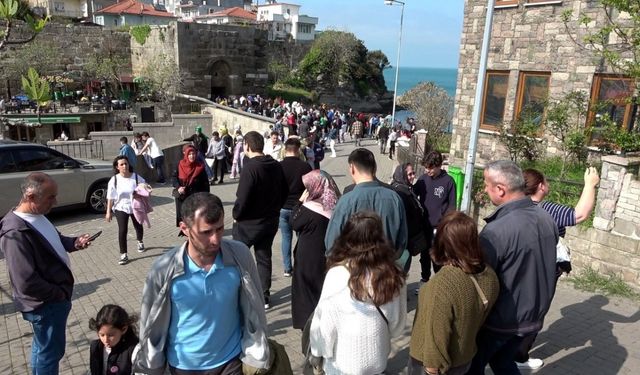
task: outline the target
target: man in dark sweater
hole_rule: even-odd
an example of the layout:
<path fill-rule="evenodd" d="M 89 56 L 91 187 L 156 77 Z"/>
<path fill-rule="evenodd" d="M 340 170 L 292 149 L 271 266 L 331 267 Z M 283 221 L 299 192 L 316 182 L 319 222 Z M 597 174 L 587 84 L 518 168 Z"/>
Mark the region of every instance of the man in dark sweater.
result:
<path fill-rule="evenodd" d="M 425 174 L 420 177 L 415 186 L 415 191 L 419 198 L 424 210 L 427 215 L 427 221 L 426 226 L 436 229 L 441 219 L 447 211 L 456 209 L 456 188 L 454 180 L 442 169 L 443 159 L 442 154 L 437 151 L 432 151 L 427 154 L 423 160 L 423 165 L 425 168 Z M 420 253 L 421 274 L 421 281 L 425 282 L 429 280 L 431 273 L 431 258 L 429 254 L 429 247 Z M 435 272 L 439 271 L 440 267 L 434 263 L 433 266 Z"/>
<path fill-rule="evenodd" d="M 281 248 L 283 260 L 284 274 L 285 277 L 290 277 L 292 272 L 291 247 L 293 232 L 289 223 L 292 208 L 298 203 L 301 196 L 305 189 L 304 185 L 302 181 L 302 176 L 312 170 L 311 166 L 300 159 L 299 152 L 301 145 L 299 139 L 295 138 L 290 138 L 285 143 L 285 158 L 280 162 L 288 185 L 289 193 L 285 203 L 280 211 L 279 228 L 282 237 Z"/>
<path fill-rule="evenodd" d="M 281 165 L 269 155 L 263 155 L 264 139 L 258 132 L 250 131 L 244 137 L 244 150 L 246 159 L 242 169 L 236 195 L 236 200 L 232 212 L 234 220 L 233 231 L 233 238 L 246 244 L 249 248 L 254 247 L 256 261 L 264 296 L 265 308 L 270 308 L 269 302 L 272 268 L 272 244 L 278 229 L 280 210 L 283 206 L 288 195 L 288 185 Z"/>
<path fill-rule="evenodd" d="M 484 189 L 491 201 L 497 208 L 492 214 L 485 218 L 486 224 L 480 234 L 480 243 L 487 264 L 496 271 L 500 284 L 499 296 L 477 338 L 477 351 L 468 374 L 484 374 L 488 362 L 494 374 L 520 374 L 514 359 L 524 337 L 537 332 L 542 328 L 544 318 L 549 309 L 555 290 L 556 258 L 556 246 L 559 237 L 557 225 L 549 214 L 535 205 L 524 193 L 525 184 L 521 169 L 514 162 L 501 160 L 489 163 L 484 170 Z"/>

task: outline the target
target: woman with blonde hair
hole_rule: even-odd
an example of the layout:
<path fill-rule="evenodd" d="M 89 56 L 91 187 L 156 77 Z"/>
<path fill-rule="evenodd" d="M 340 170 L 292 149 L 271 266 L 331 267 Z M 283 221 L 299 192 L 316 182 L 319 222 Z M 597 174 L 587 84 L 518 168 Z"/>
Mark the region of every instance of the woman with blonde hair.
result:
<path fill-rule="evenodd" d="M 431 255 L 433 261 L 443 267 L 420 290 L 417 310 L 411 335 L 409 375 L 439 374 L 456 375 L 466 373 L 477 350 L 476 343 L 476 336 L 499 294 L 499 281 L 494 271 L 485 263 L 479 240 L 476 223 L 470 217 L 459 211 L 449 211 L 439 223 Z"/>
<path fill-rule="evenodd" d="M 327 260 L 327 272 L 320 299 L 313 316 L 310 328 L 310 346 L 312 356 L 324 358 L 323 368 L 326 374 L 380 374 L 385 371 L 391 347 L 391 338 L 400 335 L 404 329 L 406 318 L 406 286 L 402 271 L 395 263 L 393 257 L 395 251 L 385 237 L 380 217 L 375 212 L 363 211 L 352 214 L 334 245 Z"/>

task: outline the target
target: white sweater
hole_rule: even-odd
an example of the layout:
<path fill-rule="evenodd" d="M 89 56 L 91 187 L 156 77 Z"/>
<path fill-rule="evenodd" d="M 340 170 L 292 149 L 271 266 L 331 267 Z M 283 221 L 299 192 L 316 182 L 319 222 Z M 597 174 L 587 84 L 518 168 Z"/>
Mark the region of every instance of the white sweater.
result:
<path fill-rule="evenodd" d="M 362 375 L 380 374 L 385 371 L 390 350 L 390 340 L 403 332 L 406 321 L 406 285 L 401 289 L 400 293 L 387 304 L 380 306 L 389 322 L 388 326 L 373 304 L 361 302 L 352 298 L 348 284 L 350 273 L 344 265 L 331 268 L 327 273 L 319 302 L 315 311 L 310 330 L 310 345 L 313 356 L 324 356 L 324 370 L 327 375 L 337 374 Z"/>

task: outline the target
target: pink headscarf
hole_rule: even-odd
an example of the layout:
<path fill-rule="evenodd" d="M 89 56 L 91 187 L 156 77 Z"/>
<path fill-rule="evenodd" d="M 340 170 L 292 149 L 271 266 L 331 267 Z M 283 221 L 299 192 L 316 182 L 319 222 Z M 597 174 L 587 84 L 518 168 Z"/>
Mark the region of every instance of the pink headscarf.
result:
<path fill-rule="evenodd" d="M 330 219 L 340 194 L 338 187 L 332 177 L 327 172 L 316 169 L 302 176 L 303 183 L 309 194 L 303 205 L 309 209 Z"/>

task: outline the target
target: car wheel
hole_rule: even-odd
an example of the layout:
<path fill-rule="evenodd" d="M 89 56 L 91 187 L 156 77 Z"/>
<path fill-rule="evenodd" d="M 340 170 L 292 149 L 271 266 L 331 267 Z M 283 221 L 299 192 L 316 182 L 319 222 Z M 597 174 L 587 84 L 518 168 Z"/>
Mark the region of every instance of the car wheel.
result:
<path fill-rule="evenodd" d="M 107 201 L 106 197 L 107 191 L 107 182 L 101 182 L 93 185 L 90 189 L 87 200 L 87 204 L 90 210 L 95 213 L 105 213 L 106 211 Z"/>

